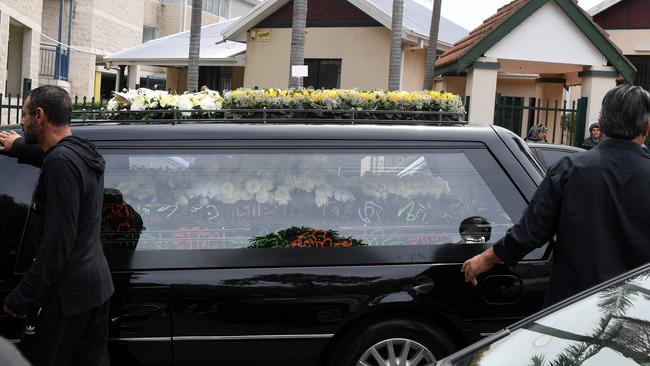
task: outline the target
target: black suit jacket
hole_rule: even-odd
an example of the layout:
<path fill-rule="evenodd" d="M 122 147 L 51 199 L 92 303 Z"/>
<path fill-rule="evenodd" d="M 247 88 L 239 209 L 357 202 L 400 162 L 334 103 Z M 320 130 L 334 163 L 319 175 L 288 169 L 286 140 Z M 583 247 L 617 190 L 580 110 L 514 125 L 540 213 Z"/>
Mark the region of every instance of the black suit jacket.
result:
<path fill-rule="evenodd" d="M 514 265 L 533 249 L 542 245 L 557 235 L 557 241 L 554 248 L 551 284 L 546 297 L 547 305 L 556 302 L 650 261 L 650 158 L 635 142 L 610 138 L 603 141 L 591 150 L 563 158 L 548 173 L 532 199 L 521 220 L 509 230 L 506 235 L 494 245 L 495 254 L 507 264 Z"/>

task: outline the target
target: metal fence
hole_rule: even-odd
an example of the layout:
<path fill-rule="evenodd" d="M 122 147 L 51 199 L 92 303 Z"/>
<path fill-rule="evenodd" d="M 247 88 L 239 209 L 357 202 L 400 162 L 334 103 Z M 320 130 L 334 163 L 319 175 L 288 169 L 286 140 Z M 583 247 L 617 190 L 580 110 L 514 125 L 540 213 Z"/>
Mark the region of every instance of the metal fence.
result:
<path fill-rule="evenodd" d="M 511 130 L 524 138 L 532 126 L 540 124 L 547 128 L 547 142 L 577 146 L 583 143 L 584 127 L 586 122 L 587 98 L 582 98 L 569 104 L 566 100 L 562 101 L 537 98 L 529 98 L 497 95 L 495 107 L 494 124 Z"/>
<path fill-rule="evenodd" d="M 0 92 L 0 126 L 4 125 L 15 124 L 19 124 L 22 114 L 22 102 L 23 100 L 20 95 L 12 96 L 12 94 L 8 94 L 5 96 Z"/>
<path fill-rule="evenodd" d="M 69 50 L 64 49 L 60 46 L 44 44 L 41 44 L 40 49 L 40 65 L 39 74 L 61 80 L 68 80 L 69 72 Z"/>

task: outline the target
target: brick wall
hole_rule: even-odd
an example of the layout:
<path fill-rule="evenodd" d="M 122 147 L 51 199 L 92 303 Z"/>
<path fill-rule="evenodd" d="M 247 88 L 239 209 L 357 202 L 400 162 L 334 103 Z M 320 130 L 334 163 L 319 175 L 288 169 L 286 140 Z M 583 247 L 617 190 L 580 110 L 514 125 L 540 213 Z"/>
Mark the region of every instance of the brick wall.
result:
<path fill-rule="evenodd" d="M 94 92 L 94 87 L 96 64 L 101 61 L 102 56 L 141 44 L 145 7 L 145 0 L 76 0 L 74 9 L 72 45 L 85 52 L 72 51 L 70 70 L 70 90 L 72 95 L 87 96 L 92 96 Z"/>
<path fill-rule="evenodd" d="M 155 27 L 159 28 L 160 27 L 162 12 L 162 6 L 160 3 L 150 0 L 145 0 L 144 7 L 144 19 L 143 23 L 146 25 Z"/>
<path fill-rule="evenodd" d="M 183 30 L 182 21 L 182 11 L 183 9 L 181 4 L 164 4 L 161 8 L 161 12 L 159 30 L 159 37 L 163 37 L 169 35 L 189 30 L 191 23 L 191 6 L 185 6 L 185 27 Z M 203 11 L 202 16 L 202 25 L 206 25 L 216 23 L 224 19 L 220 17 Z"/>

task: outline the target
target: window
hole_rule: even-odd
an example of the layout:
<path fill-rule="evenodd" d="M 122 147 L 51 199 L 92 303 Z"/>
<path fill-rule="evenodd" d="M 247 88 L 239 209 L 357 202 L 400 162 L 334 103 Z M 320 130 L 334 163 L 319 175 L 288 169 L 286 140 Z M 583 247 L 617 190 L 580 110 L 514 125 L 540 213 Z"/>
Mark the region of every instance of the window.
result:
<path fill-rule="evenodd" d="M 523 211 L 526 204 L 487 150 L 477 149 L 456 150 L 446 149 L 426 151 L 322 151 L 318 154 L 303 151 L 254 153 L 236 151 L 217 153 L 180 151 L 153 153 L 149 151 L 124 153 L 104 152 L 107 163 L 105 182 L 106 187 L 102 239 L 107 249 L 139 251 L 258 248 L 430 245 L 491 242 L 502 236 Z"/>
<path fill-rule="evenodd" d="M 557 163 L 560 159 L 578 152 L 579 151 L 560 149 L 550 149 L 538 148 L 536 150 L 537 154 L 543 162 L 547 169 L 551 167 Z"/>
<path fill-rule="evenodd" d="M 341 59 L 305 59 L 305 63 L 308 67 L 308 76 L 303 79 L 303 85 L 306 87 L 312 87 L 317 89 L 322 88 L 331 89 L 336 88 L 340 88 L 341 62 Z"/>
<path fill-rule="evenodd" d="M 144 43 L 148 42 L 157 38 L 158 30 L 156 27 L 144 25 L 143 28 L 143 35 L 142 42 Z"/>

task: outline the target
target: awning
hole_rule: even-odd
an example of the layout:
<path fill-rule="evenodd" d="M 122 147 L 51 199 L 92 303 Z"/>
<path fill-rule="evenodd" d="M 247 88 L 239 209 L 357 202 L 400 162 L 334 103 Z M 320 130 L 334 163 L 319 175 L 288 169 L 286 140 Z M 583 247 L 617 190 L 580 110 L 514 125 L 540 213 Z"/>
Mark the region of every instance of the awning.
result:
<path fill-rule="evenodd" d="M 156 39 L 148 42 L 104 57 L 105 63 L 116 65 L 143 65 L 169 67 L 187 67 L 188 63 L 190 36 L 190 31 L 187 31 Z M 233 18 L 220 23 L 203 26 L 201 30 L 201 36 L 199 66 L 245 66 L 245 58 L 246 44 L 223 39 L 223 31 L 240 18 Z"/>

